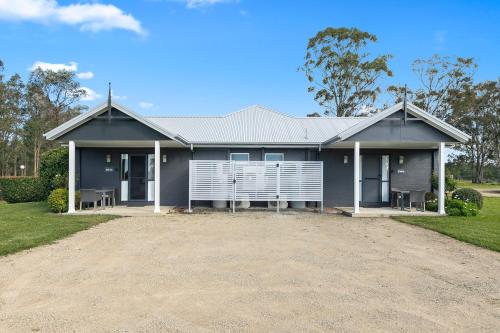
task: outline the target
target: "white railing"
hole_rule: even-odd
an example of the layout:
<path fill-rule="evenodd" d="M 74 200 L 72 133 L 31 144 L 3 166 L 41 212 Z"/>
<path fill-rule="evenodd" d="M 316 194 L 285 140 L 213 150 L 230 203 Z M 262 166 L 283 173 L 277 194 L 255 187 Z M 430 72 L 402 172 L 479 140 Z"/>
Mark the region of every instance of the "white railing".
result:
<path fill-rule="evenodd" d="M 191 204 L 192 200 L 209 201 L 214 200 L 233 201 L 233 212 L 235 208 L 235 201 L 316 201 L 321 203 L 321 212 L 323 208 L 323 161 L 234 161 L 200 160 L 190 160 L 189 167 L 189 211 L 191 211 Z M 279 212 L 279 203 L 276 208 Z"/>

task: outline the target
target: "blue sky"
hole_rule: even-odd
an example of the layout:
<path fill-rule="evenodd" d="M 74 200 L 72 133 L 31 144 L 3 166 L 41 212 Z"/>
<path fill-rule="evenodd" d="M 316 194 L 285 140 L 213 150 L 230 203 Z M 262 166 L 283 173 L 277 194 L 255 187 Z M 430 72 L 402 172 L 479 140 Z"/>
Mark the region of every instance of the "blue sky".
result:
<path fill-rule="evenodd" d="M 391 53 L 394 57 L 389 64 L 395 76 L 384 81 L 383 85 L 402 83 L 413 87 L 417 82 L 409 67 L 415 58 L 427 58 L 435 53 L 476 58 L 478 65 L 477 80 L 497 79 L 500 75 L 500 1 L 353 1 L 159 0 L 111 1 L 0 0 L 0 57 L 5 63 L 8 75 L 17 72 L 26 77 L 35 62 L 70 65 L 81 76 L 80 83 L 95 92 L 85 104 L 92 106 L 105 100 L 108 80 L 112 82 L 114 95 L 119 102 L 143 114 L 186 115 L 210 115 L 225 114 L 253 104 L 260 104 L 289 114 L 300 115 L 321 110 L 307 90 L 307 84 L 303 73 L 296 71 L 302 62 L 308 38 L 325 27 L 357 27 L 377 35 L 380 41 L 370 50 L 375 54 Z M 383 95 L 379 102 L 386 102 Z"/>

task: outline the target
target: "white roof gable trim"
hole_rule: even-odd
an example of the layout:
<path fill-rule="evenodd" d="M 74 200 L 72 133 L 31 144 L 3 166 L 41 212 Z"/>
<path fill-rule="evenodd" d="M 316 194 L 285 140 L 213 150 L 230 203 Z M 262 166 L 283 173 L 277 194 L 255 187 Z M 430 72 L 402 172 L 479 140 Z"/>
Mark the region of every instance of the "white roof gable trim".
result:
<path fill-rule="evenodd" d="M 430 114 L 410 103 L 407 103 L 407 112 L 421 119 L 431 126 L 447 134 L 460 142 L 464 143 L 471 139 L 469 135 L 459 130 L 453 126 Z M 352 126 L 331 139 L 327 140 L 322 144 L 327 144 L 329 143 L 343 141 L 369 127 L 394 113 L 403 109 L 403 102 L 400 102 L 389 108 Z"/>
<path fill-rule="evenodd" d="M 43 135 L 49 140 L 54 140 L 66 133 L 89 121 L 95 117 L 107 111 L 107 103 L 103 103 L 90 111 L 83 113 L 73 118 L 48 132 Z M 187 145 L 187 142 L 180 136 L 172 133 L 154 123 L 120 104 L 113 102 L 112 101 L 111 106 L 143 124 L 176 141 L 183 145 Z"/>

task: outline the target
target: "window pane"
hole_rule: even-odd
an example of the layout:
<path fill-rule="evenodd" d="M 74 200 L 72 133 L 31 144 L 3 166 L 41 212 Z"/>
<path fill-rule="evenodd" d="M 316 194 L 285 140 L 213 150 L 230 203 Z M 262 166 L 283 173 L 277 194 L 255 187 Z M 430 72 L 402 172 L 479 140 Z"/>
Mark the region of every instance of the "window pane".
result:
<path fill-rule="evenodd" d="M 230 159 L 234 161 L 249 161 L 249 154 L 247 153 L 231 153 L 230 155 Z"/>
<path fill-rule="evenodd" d="M 154 180 L 154 169 L 155 165 L 154 154 L 148 154 L 148 180 Z"/>
<path fill-rule="evenodd" d="M 363 176 L 363 155 L 360 155 L 359 158 L 359 179 L 362 180 Z"/>
<path fill-rule="evenodd" d="M 266 153 L 265 156 L 265 161 L 284 161 L 284 154 L 282 153 Z"/>
<path fill-rule="evenodd" d="M 390 170 L 389 165 L 389 155 L 383 155 L 382 158 L 382 181 L 388 181 L 389 179 L 389 174 Z"/>
<path fill-rule="evenodd" d="M 382 182 L 382 202 L 389 202 L 389 183 L 387 182 Z"/>
<path fill-rule="evenodd" d="M 121 180 L 128 180 L 128 154 L 121 154 Z"/>
<path fill-rule="evenodd" d="M 362 193 L 363 187 L 363 168 L 362 170 L 363 162 L 363 157 L 361 154 L 359 157 L 359 197 L 360 201 L 363 201 L 363 191 Z"/>

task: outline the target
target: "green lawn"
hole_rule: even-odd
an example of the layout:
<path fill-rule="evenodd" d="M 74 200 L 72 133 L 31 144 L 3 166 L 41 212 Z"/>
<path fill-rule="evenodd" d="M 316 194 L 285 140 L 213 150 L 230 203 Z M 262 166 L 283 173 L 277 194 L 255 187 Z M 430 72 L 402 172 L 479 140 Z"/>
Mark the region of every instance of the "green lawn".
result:
<path fill-rule="evenodd" d="M 484 183 L 476 184 L 478 183 L 473 183 L 470 181 L 463 180 L 459 180 L 458 182 L 457 180 L 457 188 L 464 188 L 485 189 L 490 189 L 494 190 L 495 189 L 499 189 L 500 191 L 500 184 L 498 183 Z"/>
<path fill-rule="evenodd" d="M 71 215 L 53 214 L 49 210 L 46 202 L 10 204 L 0 202 L 0 255 L 4 255 L 9 254 L 41 245 L 51 243 L 59 239 L 66 237 L 79 231 L 87 229 L 97 224 L 108 221 L 117 217 L 109 215 Z"/>
<path fill-rule="evenodd" d="M 454 217 L 450 216 L 440 217 L 418 216 L 410 217 L 394 217 L 396 220 L 436 231 L 462 241 L 500 252 L 500 198 L 496 197 L 484 197 L 484 206 L 479 215 L 474 217 Z"/>

